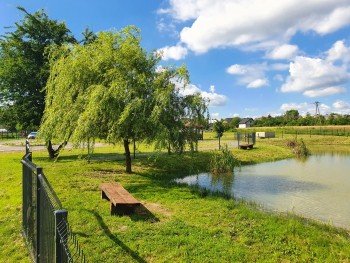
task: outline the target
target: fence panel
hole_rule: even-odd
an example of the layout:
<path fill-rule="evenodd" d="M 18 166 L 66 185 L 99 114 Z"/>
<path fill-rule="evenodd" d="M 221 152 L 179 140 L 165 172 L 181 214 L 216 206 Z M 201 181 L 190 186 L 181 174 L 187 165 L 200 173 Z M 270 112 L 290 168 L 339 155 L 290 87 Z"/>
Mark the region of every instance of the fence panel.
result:
<path fill-rule="evenodd" d="M 22 219 L 23 235 L 29 248 L 30 254 L 34 261 L 37 257 L 37 228 L 36 224 L 37 220 L 36 216 L 37 216 L 36 180 L 36 167 L 31 161 L 31 153 L 26 154 L 22 160 L 22 185 L 23 189 L 22 208 Z"/>
<path fill-rule="evenodd" d="M 22 219 L 23 235 L 27 244 L 31 257 L 34 262 L 56 263 L 77 262 L 86 262 L 84 254 L 79 245 L 75 236 L 72 232 L 67 219 L 68 211 L 62 209 L 62 206 L 56 194 L 43 173 L 42 168 L 35 165 L 32 161 L 32 155 L 28 141 L 26 142 L 26 154 L 22 159 L 22 179 L 23 191 L 22 214 Z"/>

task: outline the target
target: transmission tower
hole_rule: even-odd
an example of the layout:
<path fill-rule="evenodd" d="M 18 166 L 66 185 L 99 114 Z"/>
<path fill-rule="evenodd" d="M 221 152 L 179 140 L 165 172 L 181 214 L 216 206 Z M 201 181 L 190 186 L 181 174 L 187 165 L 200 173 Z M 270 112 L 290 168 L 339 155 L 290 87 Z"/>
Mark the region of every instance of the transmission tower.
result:
<path fill-rule="evenodd" d="M 320 103 L 321 102 L 318 101 L 314 102 L 314 103 L 316 107 L 316 111 L 315 116 L 319 116 L 320 114 L 319 105 Z"/>

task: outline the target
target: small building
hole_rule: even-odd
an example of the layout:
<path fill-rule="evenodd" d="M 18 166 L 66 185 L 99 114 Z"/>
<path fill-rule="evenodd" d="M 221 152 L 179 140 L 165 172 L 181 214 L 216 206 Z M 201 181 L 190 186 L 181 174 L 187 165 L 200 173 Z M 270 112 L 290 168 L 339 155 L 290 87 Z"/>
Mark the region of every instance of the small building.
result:
<path fill-rule="evenodd" d="M 275 132 L 256 132 L 256 137 L 261 138 L 275 138 Z"/>
<path fill-rule="evenodd" d="M 242 118 L 240 122 L 239 123 L 238 128 L 247 128 L 251 127 L 254 122 L 255 121 L 251 118 Z"/>

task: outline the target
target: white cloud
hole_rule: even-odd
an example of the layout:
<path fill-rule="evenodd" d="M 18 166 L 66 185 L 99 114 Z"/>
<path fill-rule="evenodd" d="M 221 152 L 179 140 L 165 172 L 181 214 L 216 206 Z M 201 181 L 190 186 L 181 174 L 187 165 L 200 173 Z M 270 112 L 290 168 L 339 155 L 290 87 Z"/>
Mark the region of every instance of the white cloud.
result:
<path fill-rule="evenodd" d="M 223 106 L 227 103 L 228 99 L 225 95 L 223 95 L 215 93 L 210 93 L 203 91 L 201 94 L 202 97 L 208 99 L 209 101 L 209 106 Z"/>
<path fill-rule="evenodd" d="M 325 60 L 318 58 L 313 58 L 298 56 L 294 61 L 290 63 L 290 70 L 289 68 L 290 75 L 280 90 L 283 92 L 303 92 L 305 96 L 311 96 L 311 97 L 328 95 L 342 93 L 346 91 L 340 86 L 350 80 L 350 76 L 345 67 L 337 66 Z"/>
<path fill-rule="evenodd" d="M 175 20 L 191 22 L 191 25 L 183 28 L 180 34 L 181 40 L 187 47 L 195 52 L 200 53 L 205 52 L 212 48 L 229 47 L 235 46 L 241 48 L 251 45 L 256 47 L 261 46 L 269 46 L 269 50 L 276 47 L 279 44 L 285 44 L 298 32 L 314 32 L 322 35 L 330 33 L 350 24 L 350 2 L 347 0 L 285 0 L 281 1 L 271 0 L 262 1 L 258 0 L 242 1 L 228 0 L 214 1 L 210 0 L 170 0 L 169 13 Z M 272 56 L 283 57 L 294 52 L 289 45 L 275 54 L 271 53 Z M 270 43 L 275 43 L 272 47 Z"/>
<path fill-rule="evenodd" d="M 338 100 L 332 104 L 333 108 L 332 112 L 334 113 L 343 114 L 350 114 L 350 103 L 342 100 Z"/>
<path fill-rule="evenodd" d="M 333 103 L 333 107 L 336 109 L 341 110 L 350 110 L 350 103 L 345 101 L 339 100 L 337 100 L 337 101 Z"/>
<path fill-rule="evenodd" d="M 167 14 L 171 13 L 171 9 L 167 9 L 161 8 L 157 10 L 157 13 L 158 15 Z"/>
<path fill-rule="evenodd" d="M 347 47 L 344 42 L 345 41 L 337 41 L 332 47 L 331 49 L 327 51 L 327 60 L 331 62 L 340 61 L 342 61 L 346 63 L 350 61 L 350 47 Z"/>
<path fill-rule="evenodd" d="M 191 85 L 188 85 L 184 88 L 180 88 L 179 91 L 180 94 L 185 96 L 187 95 L 200 94 L 202 98 L 207 99 L 209 102 L 209 106 L 223 106 L 227 103 L 228 99 L 228 97 L 224 95 L 213 92 L 212 93 L 213 88 L 212 90 L 213 84 L 210 88 L 210 92 L 203 91 L 195 85 L 193 84 L 189 84 Z M 215 87 L 214 90 L 215 92 Z"/>
<path fill-rule="evenodd" d="M 290 59 L 295 57 L 298 51 L 298 47 L 294 45 L 284 44 L 285 45 L 278 46 L 271 51 L 267 53 L 267 58 L 272 59 L 278 60 L 279 59 Z"/>
<path fill-rule="evenodd" d="M 247 72 L 247 68 L 246 67 L 242 65 L 234 64 L 227 68 L 226 72 L 230 74 L 234 74 L 239 75 L 245 74 Z"/>
<path fill-rule="evenodd" d="M 350 16 L 349 18 L 350 8 L 349 3 L 348 1 L 347 5 L 341 5 L 322 17 L 321 16 L 319 20 L 310 19 L 310 25 L 305 28 L 313 30 L 322 35 L 330 33 L 335 31 L 349 24 L 350 22 Z M 341 2 L 343 1 L 339 1 L 337 2 Z"/>
<path fill-rule="evenodd" d="M 180 89 L 179 93 L 184 96 L 197 94 L 201 94 L 202 91 L 198 87 L 193 84 L 190 84 L 186 86 L 185 87 Z"/>
<path fill-rule="evenodd" d="M 343 87 L 326 87 L 328 88 L 324 88 L 309 90 L 305 91 L 303 94 L 308 97 L 321 97 L 328 96 L 336 94 L 346 93 L 346 89 Z"/>
<path fill-rule="evenodd" d="M 213 85 L 211 85 L 209 91 L 212 93 L 216 92 L 215 91 L 215 86 Z"/>
<path fill-rule="evenodd" d="M 257 79 L 249 83 L 247 87 L 250 88 L 259 88 L 264 86 L 268 86 L 269 84 L 268 80 L 265 78 L 263 79 L 259 78 L 261 79 Z"/>
<path fill-rule="evenodd" d="M 185 58 L 188 52 L 186 48 L 180 45 L 176 45 L 178 46 L 166 46 L 162 48 L 158 49 L 158 51 L 161 55 L 163 60 L 170 60 L 168 59 L 179 60 Z"/>
<path fill-rule="evenodd" d="M 268 85 L 268 81 L 265 76 L 265 72 L 268 70 L 268 66 L 265 64 L 258 64 L 242 65 L 234 64 L 226 69 L 227 73 L 235 75 L 239 75 L 239 76 L 238 80 L 240 84 L 244 85 L 248 88 L 257 88 L 259 87 Z"/>

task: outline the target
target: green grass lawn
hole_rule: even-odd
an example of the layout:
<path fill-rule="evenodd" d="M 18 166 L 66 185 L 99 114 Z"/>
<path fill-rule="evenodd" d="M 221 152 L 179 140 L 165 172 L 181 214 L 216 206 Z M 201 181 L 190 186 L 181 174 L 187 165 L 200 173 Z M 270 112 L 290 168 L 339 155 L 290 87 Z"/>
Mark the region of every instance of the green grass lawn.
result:
<path fill-rule="evenodd" d="M 281 215 L 265 212 L 257 206 L 240 201 L 236 201 L 219 194 L 209 194 L 205 191 L 173 183 L 170 179 L 207 170 L 211 152 L 203 150 L 218 146 L 217 140 L 212 139 L 199 144 L 200 153 L 180 155 L 157 154 L 133 160 L 133 174 L 126 174 L 120 149 L 115 147 L 96 148 L 91 163 L 87 162 L 81 150 L 65 150 L 57 162 L 47 161 L 47 152 L 33 152 L 33 161 L 44 168 L 44 172 L 68 213 L 69 221 L 89 262 L 350 262 L 350 237 L 348 231 L 321 224 L 292 215 Z M 0 179 L 0 262 L 30 262 L 21 234 L 21 169 L 20 160 L 23 153 L 0 153 L 1 174 Z M 143 204 L 143 209 L 130 216 L 109 216 L 109 202 L 101 199 L 98 185 L 102 182 L 119 182 Z M 285 147 L 282 139 L 259 140 L 253 150 L 247 151 L 232 149 L 234 155 L 244 163 L 269 161 L 292 157 L 290 150 Z M 350 143 L 349 139 L 335 138 L 333 143 Z M 230 145 L 232 138 L 228 135 L 223 141 Z M 140 153 L 149 151 L 140 146 Z"/>

